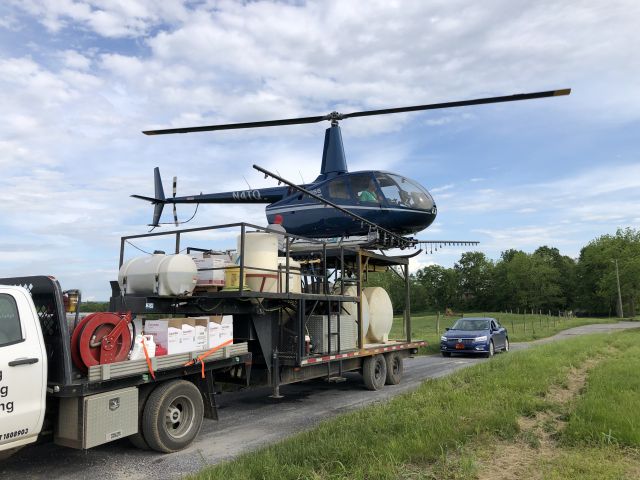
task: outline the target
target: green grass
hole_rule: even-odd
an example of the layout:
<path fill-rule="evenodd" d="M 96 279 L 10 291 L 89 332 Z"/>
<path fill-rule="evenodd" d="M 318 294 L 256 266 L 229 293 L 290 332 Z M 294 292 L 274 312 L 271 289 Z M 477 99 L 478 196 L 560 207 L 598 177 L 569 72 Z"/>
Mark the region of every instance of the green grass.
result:
<path fill-rule="evenodd" d="M 510 342 L 530 341 L 551 336 L 565 329 L 596 323 L 617 323 L 617 318 L 567 318 L 555 316 L 539 315 L 508 314 L 496 312 L 478 312 L 474 313 L 465 313 L 464 316 L 489 316 L 497 319 L 508 330 Z M 430 345 L 420 353 L 435 353 L 439 352 L 440 335 L 461 316 L 445 317 L 440 315 L 438 334 L 438 326 L 437 315 L 429 314 L 414 314 L 411 319 L 412 329 L 412 339 L 426 340 Z M 395 339 L 404 338 L 402 316 L 396 316 L 394 322 L 390 337 Z"/>
<path fill-rule="evenodd" d="M 602 355 L 614 346 L 623 350 L 631 347 L 640 340 L 640 331 L 583 337 L 541 346 L 525 351 L 499 355 L 490 361 L 465 369 L 445 378 L 427 381 L 414 392 L 399 396 L 386 403 L 376 405 L 323 422 L 318 427 L 272 446 L 205 470 L 194 479 L 362 479 L 441 478 L 436 472 L 444 467 L 448 478 L 474 478 L 476 465 L 473 453 L 465 453 L 467 445 L 486 445 L 486 439 L 513 441 L 520 435 L 517 419 L 554 407 L 544 396 L 552 384 L 562 384 L 572 364 L 577 366 L 591 356 Z M 452 453 L 455 457 L 455 470 L 447 470 Z M 562 471 L 551 466 L 551 472 Z M 571 461 L 579 463 L 574 456 Z"/>
<path fill-rule="evenodd" d="M 568 425 L 564 433 L 564 441 L 569 444 L 612 444 L 633 447 L 640 447 L 640 374 L 640 345 L 624 346 L 624 348 L 613 353 L 589 374 L 585 392 L 569 419 Z"/>

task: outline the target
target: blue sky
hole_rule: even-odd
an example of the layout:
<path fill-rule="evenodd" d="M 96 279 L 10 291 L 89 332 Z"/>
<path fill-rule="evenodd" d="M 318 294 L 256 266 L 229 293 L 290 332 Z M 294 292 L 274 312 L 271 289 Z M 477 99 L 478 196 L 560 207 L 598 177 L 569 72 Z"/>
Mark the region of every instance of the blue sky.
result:
<path fill-rule="evenodd" d="M 434 1 L 266 2 L 115 0 L 8 0 L 0 5 L 0 186 L 4 203 L 0 220 L 0 270 L 3 276 L 47 273 L 59 277 L 64 288 L 82 288 L 86 298 L 107 299 L 108 281 L 116 278 L 120 235 L 144 233 L 152 213 L 148 205 L 130 198 L 131 193 L 152 194 L 152 167 L 160 166 L 168 191 L 171 177 L 177 174 L 179 194 L 245 188 L 244 176 L 253 187 L 274 185 L 251 169 L 253 162 L 296 180 L 316 178 L 319 168 L 325 124 L 149 138 L 139 132 L 145 128 L 273 119 L 464 99 L 572 87 L 572 96 L 515 103 L 350 120 L 341 123 L 349 169 L 386 169 L 415 178 L 433 193 L 440 211 L 435 223 L 419 237 L 481 240 L 480 250 L 495 259 L 507 247 L 531 251 L 545 243 L 574 258 L 589 240 L 622 227 L 640 227 L 640 168 L 638 140 L 640 105 L 639 3 L 635 1 Z M 264 225 L 263 206 L 202 206 L 191 227 L 245 220 Z M 434 262 L 451 266 L 462 250 L 449 248 L 432 255 L 420 255 L 412 265 L 413 270 Z M 197 239 L 215 247 L 233 248 L 233 236 Z M 185 219 L 193 210 L 185 206 L 178 213 Z"/>

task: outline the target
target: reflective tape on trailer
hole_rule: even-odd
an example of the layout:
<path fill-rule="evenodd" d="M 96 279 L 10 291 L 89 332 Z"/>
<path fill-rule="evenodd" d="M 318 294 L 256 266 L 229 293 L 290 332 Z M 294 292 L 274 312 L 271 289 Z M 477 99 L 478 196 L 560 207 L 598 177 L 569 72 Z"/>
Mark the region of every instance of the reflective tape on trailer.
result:
<path fill-rule="evenodd" d="M 426 341 L 419 341 L 421 342 L 416 342 L 394 345 L 383 347 L 377 347 L 364 350 L 324 356 L 320 357 L 313 357 L 301 361 L 301 365 L 321 363 L 348 358 L 365 356 L 399 350 L 406 350 L 420 347 L 428 345 Z"/>

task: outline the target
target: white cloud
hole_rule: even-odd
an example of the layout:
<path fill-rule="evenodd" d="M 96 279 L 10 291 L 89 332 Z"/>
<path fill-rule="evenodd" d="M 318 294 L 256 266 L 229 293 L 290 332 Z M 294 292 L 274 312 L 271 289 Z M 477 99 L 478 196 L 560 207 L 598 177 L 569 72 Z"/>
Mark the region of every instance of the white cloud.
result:
<path fill-rule="evenodd" d="M 637 38 L 640 4 L 634 1 L 586 2 L 418 2 L 191 2 L 143 0 L 11 0 L 0 26 L 15 29 L 16 45 L 7 45 L 0 59 L 0 166 L 4 172 L 0 184 L 7 199 L 0 238 L 0 266 L 14 269 L 17 250 L 33 272 L 40 266 L 78 280 L 92 265 L 70 259 L 91 255 L 102 276 L 89 288 L 105 297 L 120 234 L 140 231 L 151 215 L 149 206 L 128 198 L 130 193 L 152 193 L 151 168 L 161 166 L 167 187 L 172 175 L 178 176 L 180 193 L 244 188 L 243 174 L 254 186 L 274 186 L 251 170 L 252 163 L 309 181 L 317 176 L 325 124 L 148 139 L 139 133 L 143 128 L 279 118 L 436 102 L 567 86 L 577 87 L 572 97 L 522 106 L 523 117 L 541 111 L 577 124 L 609 125 L 639 120 L 640 94 L 633 82 L 640 76 L 640 62 L 632 40 Z M 440 211 L 437 224 L 426 233 L 467 238 L 471 228 L 484 237 L 488 249 L 554 239 L 571 248 L 593 232 L 586 225 L 608 228 L 617 223 L 636 225 L 640 166 L 622 164 L 598 168 L 585 158 L 583 170 L 551 182 L 508 187 L 454 165 L 454 180 L 434 176 L 442 157 L 436 152 L 415 152 L 416 139 L 402 134 L 409 128 L 436 136 L 461 131 L 465 125 L 482 124 L 484 112 L 512 112 L 511 107 L 497 106 L 482 109 L 373 117 L 343 123 L 350 168 L 408 169 L 408 157 L 420 183 L 442 185 L 433 189 Z M 196 222 L 215 223 L 244 219 L 264 224 L 262 208 L 202 206 Z M 45 260 L 38 252 L 38 242 L 46 243 L 56 253 Z M 498 228 L 496 222 L 521 222 L 526 217 L 526 227 Z M 508 159 L 494 158 L 490 170 L 498 171 Z M 22 29 L 16 18 L 45 26 Z M 453 259 L 454 250 L 434 259 Z M 191 210 L 180 207 L 181 216 Z"/>

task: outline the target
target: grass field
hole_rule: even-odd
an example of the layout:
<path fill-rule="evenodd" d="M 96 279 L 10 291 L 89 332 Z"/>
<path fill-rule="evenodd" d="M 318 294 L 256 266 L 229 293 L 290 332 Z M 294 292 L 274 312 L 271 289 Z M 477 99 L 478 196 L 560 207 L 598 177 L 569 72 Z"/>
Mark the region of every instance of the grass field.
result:
<path fill-rule="evenodd" d="M 474 313 L 465 313 L 465 317 L 478 316 L 487 316 L 496 318 L 507 329 L 510 341 L 515 342 L 529 341 L 550 336 L 569 328 L 596 323 L 614 323 L 618 320 L 614 318 L 568 318 L 544 315 L 530 315 L 489 312 L 478 312 Z M 411 319 L 412 329 L 412 339 L 426 340 L 430 345 L 420 353 L 435 353 L 439 351 L 440 335 L 457 320 L 460 316 L 445 317 L 441 315 L 438 324 L 438 316 L 431 314 L 414 314 Z M 402 317 L 395 317 L 390 338 L 404 338 Z"/>
<path fill-rule="evenodd" d="M 637 381 L 625 382 L 625 378 L 636 373 L 638 365 L 640 330 L 608 335 L 588 336 L 536 347 L 530 350 L 505 354 L 441 379 L 427 381 L 414 392 L 325 422 L 316 428 L 280 443 L 206 470 L 194 479 L 354 479 L 521 478 L 638 478 L 640 470 L 639 442 L 634 434 L 640 418 L 640 394 Z M 516 466 L 514 471 L 505 471 L 506 465 Z M 611 410 L 611 402 L 617 402 L 618 408 Z"/>

